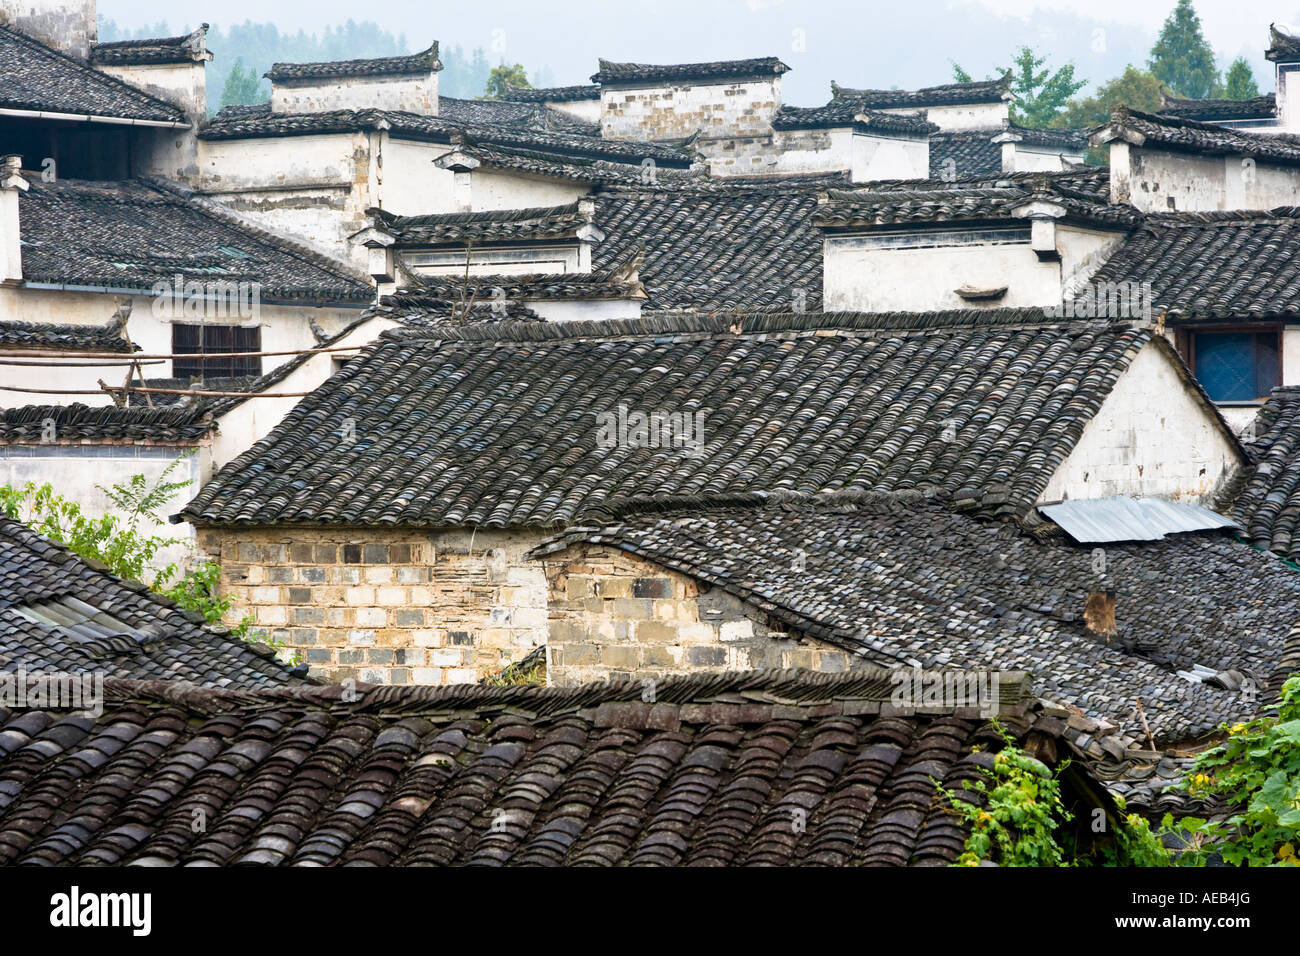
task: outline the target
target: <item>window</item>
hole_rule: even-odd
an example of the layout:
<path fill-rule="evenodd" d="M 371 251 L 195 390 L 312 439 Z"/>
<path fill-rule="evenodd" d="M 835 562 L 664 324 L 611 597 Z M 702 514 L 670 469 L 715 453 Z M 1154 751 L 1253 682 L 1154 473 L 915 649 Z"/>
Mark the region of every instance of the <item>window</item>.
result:
<path fill-rule="evenodd" d="M 261 375 L 261 356 L 215 358 L 206 358 L 205 354 L 214 354 L 261 351 L 260 327 L 202 324 L 177 324 L 173 325 L 173 353 L 177 355 L 193 355 L 195 358 L 177 358 L 173 360 L 173 376 L 180 379 Z"/>
<path fill-rule="evenodd" d="M 1266 399 L 1271 389 L 1280 385 L 1279 332 L 1275 329 L 1264 331 L 1198 332 L 1191 335 L 1191 364 L 1200 383 L 1214 402 L 1246 402 Z"/>

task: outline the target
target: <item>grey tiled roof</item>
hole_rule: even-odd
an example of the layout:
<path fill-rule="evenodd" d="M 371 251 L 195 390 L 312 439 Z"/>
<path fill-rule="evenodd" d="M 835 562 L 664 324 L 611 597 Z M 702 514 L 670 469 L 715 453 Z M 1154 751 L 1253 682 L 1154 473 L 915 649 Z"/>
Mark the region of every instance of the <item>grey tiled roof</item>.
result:
<path fill-rule="evenodd" d="M 444 67 L 439 58 L 439 45 L 435 40 L 428 49 L 415 54 L 381 58 L 301 63 L 277 62 L 264 76 L 276 82 L 298 80 L 336 77 L 417 74 L 440 70 Z"/>
<path fill-rule="evenodd" d="M 646 250 L 639 276 L 649 295 L 651 307 L 660 309 L 789 308 L 800 294 L 807 310 L 819 309 L 822 295 L 822 239 L 810 216 L 828 179 L 740 185 L 656 190 L 644 188 L 608 189 L 595 194 L 595 223 L 606 235 L 593 251 L 594 269 L 610 269 L 628 260 L 640 246 Z"/>
<path fill-rule="evenodd" d="M 540 240 L 570 236 L 590 219 L 581 213 L 579 203 L 575 202 L 560 206 L 407 216 L 398 216 L 382 210 L 371 210 L 386 231 L 394 235 L 398 248 L 428 245 L 474 243 L 484 241 Z"/>
<path fill-rule="evenodd" d="M 1227 322 L 1300 318 L 1300 268 L 1293 251 L 1300 238 L 1300 209 L 1287 207 L 1268 211 L 1185 213 L 1152 215 L 1095 274 L 1093 282 L 1151 282 L 1155 308 L 1168 310 L 1171 320 Z"/>
<path fill-rule="evenodd" d="M 600 99 L 600 86 L 595 84 L 587 84 L 562 87 L 538 88 L 520 88 L 508 85 L 502 99 L 517 102 L 564 102 L 590 99 L 595 100 Z"/>
<path fill-rule="evenodd" d="M 1284 134 L 1260 134 L 1229 129 L 1218 125 L 1170 116 L 1145 113 L 1125 107 L 1113 109 L 1110 121 L 1092 133 L 1092 142 L 1099 145 L 1118 139 L 1127 139 L 1160 146 L 1173 150 L 1215 155 L 1250 157 L 1289 165 L 1300 163 L 1300 138 Z"/>
<path fill-rule="evenodd" d="M 618 63 L 603 59 L 599 59 L 599 71 L 591 77 L 592 82 L 607 86 L 618 84 L 735 78 L 739 79 L 766 76 L 778 76 L 789 71 L 790 67 L 774 56 L 739 60 L 659 65 L 632 63 Z"/>
<path fill-rule="evenodd" d="M 1186 99 L 1165 95 L 1160 112 L 1165 115 L 1206 122 L 1233 120 L 1274 118 L 1277 114 L 1275 93 L 1242 100 L 1208 99 Z"/>
<path fill-rule="evenodd" d="M 179 123 L 187 122 L 180 109 L 13 30 L 0 25 L 0 108 Z"/>
<path fill-rule="evenodd" d="M 172 37 L 114 41 L 96 43 L 90 48 L 91 63 L 106 65 L 146 64 L 179 64 L 192 63 L 200 60 L 208 25 L 204 22 L 199 29 L 190 34 Z"/>
<path fill-rule="evenodd" d="M 1131 205 L 1109 203 L 1107 170 L 1086 169 L 1055 173 L 1017 173 L 958 180 L 950 183 L 936 180 L 878 182 L 855 188 L 827 190 L 827 199 L 814 213 L 814 221 L 824 227 L 870 227 L 941 222 L 1006 220 L 1013 218 L 1013 210 L 1037 198 L 1065 207 L 1065 219 L 1118 229 L 1130 229 L 1142 221 L 1142 215 Z"/>
<path fill-rule="evenodd" d="M 773 121 L 773 129 L 782 130 L 824 128 L 851 126 L 863 130 L 875 130 L 921 136 L 936 133 L 939 128 L 919 115 L 883 112 L 878 110 L 866 109 L 853 102 L 841 100 L 833 100 L 824 106 L 811 108 L 782 106 Z"/>
<path fill-rule="evenodd" d="M 460 99 L 439 96 L 439 118 L 469 125 L 500 125 L 530 130 L 536 133 L 549 131 L 579 134 L 596 138 L 600 137 L 599 123 L 582 121 L 570 115 L 535 102 L 476 99 Z"/>
<path fill-rule="evenodd" d="M 1270 45 L 1265 54 L 1268 59 L 1274 61 L 1289 61 L 1300 59 L 1300 36 L 1291 35 L 1280 31 L 1275 23 L 1271 23 L 1269 28 L 1270 36 Z"/>
<path fill-rule="evenodd" d="M 292 410 L 269 436 L 216 474 L 182 513 L 205 523 L 449 526 L 558 526 L 625 498 L 753 491 L 933 488 L 951 494 L 956 505 L 999 514 L 1025 515 L 1133 357 L 1152 337 L 1148 330 L 1101 324 L 1041 325 L 1041 310 L 888 315 L 832 314 L 653 315 L 626 321 L 486 324 L 385 335 Z M 703 412 L 704 448 L 697 456 L 672 447 L 600 447 L 596 413 L 628 409 Z M 355 422 L 356 442 L 337 441 L 344 418 Z M 955 441 L 939 440 L 951 424 Z"/>
<path fill-rule="evenodd" d="M 205 409 L 190 407 L 136 407 L 120 408 L 113 405 L 91 407 L 78 403 L 69 405 L 37 405 L 0 408 L 0 442 L 20 444 L 41 444 L 47 422 L 53 422 L 57 441 L 130 441 L 145 440 L 157 442 L 195 443 L 215 430 L 216 425 Z"/>
<path fill-rule="evenodd" d="M 939 179 L 950 173 L 959 178 L 979 176 L 994 176 L 1002 172 L 1002 147 L 992 139 L 1002 132 L 1001 127 L 970 130 L 939 132 L 931 135 L 929 141 L 930 178 Z"/>
<path fill-rule="evenodd" d="M 877 494 L 804 501 L 776 499 L 768 503 L 714 508 L 698 501 L 676 513 L 630 515 L 611 525 L 572 529 L 532 553 L 540 557 L 581 541 L 613 546 L 725 590 L 797 632 L 835 644 L 878 664 L 983 670 L 1025 670 L 1032 674 L 1037 694 L 1081 708 L 1088 716 L 1126 726 L 1128 742 L 1144 736 L 1134 703 L 1139 697 L 1157 744 L 1183 741 L 1213 731 L 1221 722 L 1249 718 L 1265 700 L 1265 686 L 1280 666 L 1289 633 L 1300 621 L 1300 576 L 1273 557 L 1220 534 L 1172 536 L 1165 541 L 1106 545 L 1107 575 L 1094 571 L 1093 547 L 1068 544 L 1061 537 L 1039 540 L 1016 529 L 961 516 L 918 496 Z M 1113 588 L 1118 633 L 1108 639 L 1087 630 L 1082 615 L 1090 593 Z M 1233 673 L 1223 686 L 1182 678 L 1195 667 Z M 1253 680 L 1258 695 L 1248 703 L 1239 691 L 1242 679 Z"/>
<path fill-rule="evenodd" d="M 103 325 L 88 325 L 17 321 L 0 321 L 0 348 L 44 350 L 109 352 L 129 352 L 133 350 L 122 334 L 125 323 L 123 319 L 116 318 Z"/>
<path fill-rule="evenodd" d="M 577 688 L 361 687 L 357 701 L 341 702 L 336 689 L 286 689 L 237 694 L 162 682 L 108 681 L 105 714 L 91 721 L 44 711 L 0 713 L 0 864 L 161 865 L 580 866 L 772 865 L 945 866 L 958 858 L 968 834 L 962 822 L 938 796 L 937 785 L 956 791 L 990 771 L 1004 739 L 985 719 L 949 711 L 907 716 L 886 713 L 892 685 L 888 675 L 875 671 L 845 676 L 763 672 L 665 679 L 657 684 L 655 703 L 646 703 L 641 682 L 604 682 Z M 1075 757 L 1063 787 L 1065 801 L 1099 801 L 1112 821 L 1117 811 L 1074 748 L 1074 728 L 1031 703 L 1009 703 L 1001 720 L 1009 735 L 1051 765 Z M 205 807 L 205 827 L 190 826 L 193 807 Z M 1007 675 L 1000 685 L 1009 692 L 1024 675 Z M 59 813 L 51 813 L 51 793 L 63 794 Z"/>
<path fill-rule="evenodd" d="M 265 645 L 255 646 L 204 625 L 200 616 L 180 609 L 167 599 L 134 582 L 127 582 L 94 568 L 62 546 L 39 535 L 18 522 L 0 516 L 0 669 L 71 673 L 99 672 L 109 677 L 189 681 L 206 686 L 252 688 L 299 682 Z M 70 600 L 91 615 L 100 629 L 59 627 L 33 619 L 29 607 L 38 615 L 53 601 L 56 607 Z"/>
<path fill-rule="evenodd" d="M 1275 552 L 1293 561 L 1300 561 L 1300 387 L 1276 388 L 1259 411 L 1248 436 L 1248 446 L 1257 460 L 1248 480 L 1233 504 L 1232 512 L 1243 528 L 1245 537 L 1258 546 Z"/>
<path fill-rule="evenodd" d="M 1001 102 L 1008 96 L 1010 87 L 1010 74 L 997 80 L 947 84 L 910 91 L 848 88 L 832 81 L 832 94 L 834 99 L 852 100 L 866 107 L 880 109 L 905 108 L 916 108 Z"/>
<path fill-rule="evenodd" d="M 236 221 L 233 215 L 184 191 L 140 180 L 101 182 L 62 180 L 52 183 L 34 181 L 20 199 L 20 220 L 23 249 L 23 277 L 26 282 L 148 291 L 157 280 L 172 283 L 178 272 L 190 279 L 260 282 L 262 300 L 362 302 L 373 300 L 373 288 L 347 267 L 268 232 Z"/>
<path fill-rule="evenodd" d="M 419 285 L 401 288 L 396 294 L 384 296 L 379 306 L 370 313 L 399 318 L 419 317 L 421 313 L 447 314 L 453 306 L 470 300 L 489 317 L 507 305 L 525 300 L 547 301 L 643 298 L 645 294 L 639 282 L 621 280 L 603 271 L 591 273 L 536 274 L 483 274 L 471 276 L 468 282 L 457 276 L 421 276 Z M 503 300 L 497 308 L 493 309 L 493 300 Z"/>

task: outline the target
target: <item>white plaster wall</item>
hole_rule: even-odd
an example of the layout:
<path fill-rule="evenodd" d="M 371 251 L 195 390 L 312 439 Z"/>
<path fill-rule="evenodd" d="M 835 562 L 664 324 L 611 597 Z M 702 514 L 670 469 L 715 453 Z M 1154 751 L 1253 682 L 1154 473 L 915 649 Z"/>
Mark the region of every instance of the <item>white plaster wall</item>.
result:
<path fill-rule="evenodd" d="M 480 168 L 471 173 L 471 211 L 483 211 L 553 206 L 569 204 L 588 194 L 592 188 L 589 184 L 565 180 L 556 180 L 517 174 L 513 172 Z M 457 211 L 453 208 L 444 211 Z"/>
<path fill-rule="evenodd" d="M 965 285 L 981 288 L 1009 285 L 1004 298 L 986 304 L 992 307 L 1052 305 L 1060 301 L 1060 263 L 1039 261 L 1026 241 L 1003 245 L 953 245 L 912 249 L 861 248 L 852 237 L 831 237 L 824 242 L 824 300 L 826 310 L 915 311 L 968 308 L 973 306 L 953 291 Z"/>
<path fill-rule="evenodd" d="M 770 134 L 772 120 L 781 103 L 780 76 L 747 81 L 689 85 L 672 85 L 601 88 L 601 127 L 604 138 L 641 141 L 686 138 L 701 129 L 705 138 Z"/>
<path fill-rule="evenodd" d="M 132 159 L 136 175 L 159 176 L 193 184 L 198 180 L 199 170 L 197 128 L 207 118 L 205 61 L 177 64 L 101 65 L 98 69 L 181 109 L 192 126 L 186 129 L 141 128 L 134 139 Z"/>
<path fill-rule="evenodd" d="M 96 0 L 0 0 L 0 21 L 23 33 L 67 54 L 84 60 L 88 57 L 90 44 L 97 40 Z"/>
<path fill-rule="evenodd" d="M 929 177 L 929 142 L 927 137 L 905 138 L 893 138 L 854 132 L 852 139 L 852 182 L 864 182 L 895 179 L 924 179 Z"/>
<path fill-rule="evenodd" d="M 1182 375 L 1170 348 L 1161 340 L 1153 340 L 1138 355 L 1116 384 L 1100 410 L 1085 427 L 1080 440 L 1052 478 L 1039 500 L 1040 504 L 1069 499 L 1089 499 L 1123 495 L 1136 495 L 1202 501 L 1244 461 L 1214 416 Z"/>
<path fill-rule="evenodd" d="M 563 113 L 583 122 L 600 123 L 602 107 L 600 99 L 585 99 L 583 100 L 559 101 L 546 101 L 544 105 Z"/>
<path fill-rule="evenodd" d="M 559 323 L 581 321 L 640 318 L 642 301 L 630 299 L 576 301 L 554 300 L 543 301 L 525 300 L 525 304 L 548 321 Z"/>
<path fill-rule="evenodd" d="M 907 235 L 918 239 L 923 248 L 871 248 L 860 235 L 830 236 L 824 241 L 823 294 L 826 310 L 913 311 L 991 307 L 1052 306 L 1062 302 L 1062 277 L 1093 272 L 1105 258 L 1104 252 L 1123 238 L 1112 233 L 1058 225 L 1055 238 L 1060 261 L 1040 261 L 1026 239 L 997 244 L 986 242 L 972 244 L 963 238 L 964 230 L 917 230 Z M 1008 285 L 1005 297 L 986 303 L 969 303 L 954 292 L 966 285 L 981 289 Z"/>
<path fill-rule="evenodd" d="M 469 253 L 468 272 L 471 276 L 482 275 L 570 274 L 582 271 L 579 243 L 571 242 L 541 246 L 515 246 L 504 248 L 470 248 Z M 465 247 L 454 249 L 402 253 L 402 260 L 408 268 L 420 275 L 443 276 L 465 276 L 467 269 Z"/>
<path fill-rule="evenodd" d="M 438 88 L 436 72 L 414 75 L 362 76 L 272 81 L 271 110 L 275 113 L 298 113 L 369 108 L 411 112 L 430 116 L 438 114 Z"/>
<path fill-rule="evenodd" d="M 246 399 L 220 418 L 207 466 L 200 476 L 200 483 L 206 482 L 216 470 L 228 463 L 263 438 L 301 401 L 301 397 L 285 398 L 259 398 Z M 355 352 L 328 352 L 313 356 L 279 382 L 267 389 L 268 394 L 310 392 L 319 387 Z M 396 327 L 396 323 L 386 318 L 373 318 L 352 330 L 348 335 L 333 344 L 330 348 L 360 347 L 372 341 L 385 330 Z"/>
<path fill-rule="evenodd" d="M 1112 170 L 1121 170 L 1112 182 L 1112 195 L 1120 201 L 1128 201 L 1143 211 L 1206 211 L 1240 209 L 1263 209 L 1300 204 L 1300 167 L 1276 165 L 1237 156 L 1215 157 L 1112 144 L 1111 156 Z"/>
<path fill-rule="evenodd" d="M 449 145 L 399 139 L 390 137 L 385 148 L 382 176 L 382 208 L 400 215 L 423 215 L 458 211 L 454 174 L 451 170 L 441 169 L 433 165 L 435 160 L 450 151 Z"/>
<path fill-rule="evenodd" d="M 0 288 L 0 316 L 27 321 L 83 325 L 103 325 L 109 321 L 123 298 L 133 303 L 126 331 L 145 354 L 169 354 L 172 350 L 172 323 L 195 321 L 191 316 L 154 313 L 152 297 L 16 288 Z M 360 315 L 361 308 L 318 308 L 261 304 L 257 317 L 212 318 L 221 324 L 256 325 L 262 329 L 262 350 L 275 351 L 310 348 L 318 344 L 307 320 L 313 317 L 325 332 L 333 334 Z M 97 389 L 99 377 L 112 384 L 120 384 L 126 376 L 126 366 L 72 369 L 14 366 L 0 366 L 0 380 L 11 386 L 37 388 Z M 45 395 L 0 391 L 0 407 L 41 403 L 80 402 L 92 406 L 112 403 L 106 395 Z M 171 361 L 143 367 L 146 377 L 172 377 Z M 10 352 L 25 360 L 50 359 L 68 364 L 58 353 Z M 264 356 L 262 370 L 267 373 L 294 356 Z M 104 358 L 113 362 L 123 357 L 113 353 Z"/>
<path fill-rule="evenodd" d="M 1074 163 L 1082 163 L 1084 154 L 1079 153 L 1073 154 L 1026 148 L 1021 144 L 1013 144 L 1013 168 L 1003 172 L 1061 172 L 1066 168 L 1061 156 Z"/>
<path fill-rule="evenodd" d="M 1000 126 L 1003 120 L 1009 118 L 1008 104 L 1004 101 L 995 103 L 929 107 L 921 110 L 913 108 L 895 108 L 884 111 L 894 113 L 923 113 L 928 120 L 938 126 L 942 131 L 991 128 Z"/>
<path fill-rule="evenodd" d="M 49 482 L 57 493 L 79 504 L 85 513 L 96 516 L 112 513 L 122 517 L 98 486 L 107 488 L 128 481 L 131 476 L 142 473 L 152 485 L 176 458 L 190 451 L 195 453 L 174 471 L 169 480 L 192 479 L 192 483 L 159 511 L 164 518 L 176 512 L 199 490 L 201 476 L 210 470 L 208 446 L 167 446 L 145 443 L 122 445 L 99 443 L 83 443 L 76 445 L 0 445 L 0 483 L 18 487 L 30 481 L 39 485 Z M 173 562 L 188 565 L 195 532 L 190 524 L 174 524 L 162 523 L 140 525 L 141 532 L 167 538 L 180 538 L 187 543 L 169 547 L 160 552 L 153 564 L 155 571 Z"/>
<path fill-rule="evenodd" d="M 210 197 L 251 218 L 266 229 L 285 234 L 365 267 L 364 249 L 354 248 L 347 238 L 365 225 L 365 209 L 382 205 L 373 153 L 380 149 L 369 132 L 200 141 L 200 189 Z"/>

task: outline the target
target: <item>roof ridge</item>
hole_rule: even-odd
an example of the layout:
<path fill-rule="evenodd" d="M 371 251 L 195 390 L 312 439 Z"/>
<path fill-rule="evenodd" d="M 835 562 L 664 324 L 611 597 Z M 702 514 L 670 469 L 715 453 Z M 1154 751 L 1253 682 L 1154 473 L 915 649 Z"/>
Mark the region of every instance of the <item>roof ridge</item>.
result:
<path fill-rule="evenodd" d="M 416 714 L 439 710 L 461 715 L 470 707 L 481 713 L 516 714 L 529 711 L 538 719 L 553 719 L 615 702 L 644 704 L 642 680 L 598 681 L 571 687 L 458 685 L 357 685 L 351 699 L 342 686 L 278 686 L 255 690 L 202 687 L 188 682 L 107 678 L 104 682 L 104 703 L 125 701 L 176 707 L 202 715 L 256 714 L 271 708 L 283 711 L 293 705 L 351 713 Z M 843 700 L 889 701 L 894 685 L 889 668 L 867 667 L 844 674 L 818 673 L 805 670 L 766 670 L 711 672 L 661 677 L 656 683 L 654 706 L 676 706 L 743 696 L 750 702 L 763 701 L 802 708 Z M 1001 700 L 1022 710 L 1036 707 L 1030 675 L 1021 670 L 1000 671 Z"/>
<path fill-rule="evenodd" d="M 894 332 L 927 334 L 975 328 L 1027 328 L 1086 327 L 1081 321 L 1048 316 L 1042 306 L 995 309 L 971 309 L 912 313 L 826 312 L 760 312 L 753 310 L 698 312 L 648 312 L 637 318 L 569 321 L 564 323 L 486 322 L 463 326 L 433 326 L 417 329 L 395 329 L 382 333 L 380 340 L 412 343 L 422 339 L 437 343 L 454 341 L 489 346 L 510 342 L 649 337 L 671 334 L 692 334 L 742 336 L 786 333 L 845 332 Z M 1136 325 L 1133 319 L 1094 319 L 1087 327 L 1127 329 Z"/>

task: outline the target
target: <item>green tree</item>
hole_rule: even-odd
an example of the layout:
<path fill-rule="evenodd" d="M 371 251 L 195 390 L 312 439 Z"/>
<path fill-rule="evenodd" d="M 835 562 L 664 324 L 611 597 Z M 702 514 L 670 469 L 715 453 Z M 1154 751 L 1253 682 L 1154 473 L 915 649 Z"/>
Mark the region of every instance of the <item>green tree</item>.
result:
<path fill-rule="evenodd" d="M 242 59 L 236 59 L 223 87 L 220 102 L 220 108 L 235 105 L 255 105 L 263 100 L 263 93 L 259 77 L 254 69 L 244 67 Z"/>
<path fill-rule="evenodd" d="M 501 99 L 505 94 L 508 86 L 518 88 L 532 88 L 523 65 L 517 63 L 511 66 L 503 64 L 492 68 L 487 80 L 483 97 L 487 99 Z"/>
<path fill-rule="evenodd" d="M 1149 67 L 1152 73 L 1176 95 L 1189 98 L 1212 98 L 1218 95 L 1221 85 L 1212 49 L 1202 33 L 1200 20 L 1190 0 L 1178 0 L 1176 7 L 1166 20 L 1151 53 Z"/>
<path fill-rule="evenodd" d="M 1087 80 L 1075 80 L 1072 61 L 1054 71 L 1046 67 L 1046 57 L 1037 57 L 1029 46 L 1023 46 L 1018 52 L 1012 66 L 999 71 L 1001 75 L 1011 74 L 1011 91 L 1016 99 L 1009 110 L 1012 120 L 1024 126 L 1039 128 L 1048 126 L 1076 92 L 1086 85 Z M 955 81 L 961 83 L 972 82 L 971 74 L 954 61 L 950 61 L 953 67 Z"/>
<path fill-rule="evenodd" d="M 1155 76 L 1128 64 L 1123 73 L 1101 85 L 1093 96 L 1072 100 L 1063 111 L 1056 116 L 1051 126 L 1065 128 L 1079 128 L 1096 126 L 1108 122 L 1112 109 L 1119 106 L 1125 106 L 1145 112 L 1158 112 L 1162 106 L 1163 85 Z"/>
<path fill-rule="evenodd" d="M 1249 64 L 1245 57 L 1239 56 L 1231 64 L 1225 78 L 1224 91 L 1224 98 L 1231 100 L 1245 100 L 1260 96 L 1260 92 Z"/>

